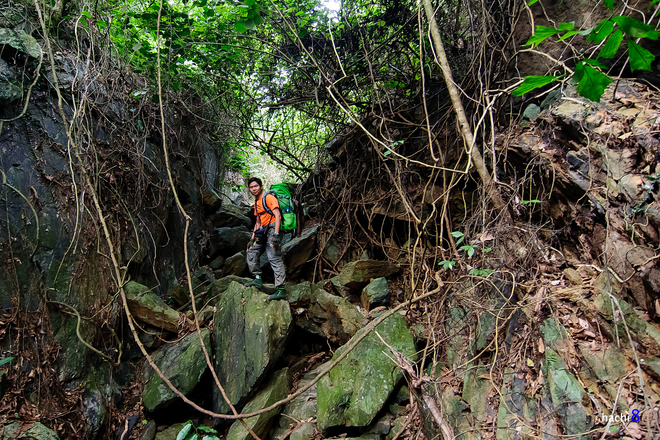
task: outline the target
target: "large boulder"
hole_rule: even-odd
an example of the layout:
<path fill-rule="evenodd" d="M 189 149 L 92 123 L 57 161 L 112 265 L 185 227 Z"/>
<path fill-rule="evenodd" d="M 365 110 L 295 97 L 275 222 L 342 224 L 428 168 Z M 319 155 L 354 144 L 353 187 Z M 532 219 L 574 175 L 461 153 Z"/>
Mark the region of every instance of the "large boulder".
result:
<path fill-rule="evenodd" d="M 161 372 L 182 394 L 187 395 L 193 390 L 208 367 L 197 332 L 190 334 L 181 340 L 163 347 L 153 355 L 153 360 Z M 143 395 L 143 402 L 146 409 L 152 411 L 166 406 L 177 398 L 176 394 L 164 383 L 162 379 L 148 363 L 144 372 L 145 384 Z M 210 342 L 210 331 L 204 327 L 201 332 L 205 347 L 209 353 L 211 349 Z"/>
<path fill-rule="evenodd" d="M 390 357 L 389 350 L 375 333 L 371 332 L 336 366 L 318 383 L 318 404 L 317 423 L 320 430 L 340 425 L 351 426 L 368 426 L 382 407 L 402 377 L 402 372 Z M 403 317 L 399 313 L 389 317 L 374 330 L 394 349 L 413 361 L 417 356 L 413 338 Z M 349 346 L 350 342 L 335 351 L 333 359 L 339 357 Z M 359 338 L 367 329 L 360 329 L 353 338 Z"/>
<path fill-rule="evenodd" d="M 367 259 L 352 262 L 344 265 L 340 273 L 340 281 L 342 285 L 354 289 L 358 289 L 363 287 L 369 283 L 373 278 L 386 277 L 399 272 L 401 266 L 388 262 Z"/>
<path fill-rule="evenodd" d="M 282 254 L 288 276 L 296 276 L 310 257 L 316 244 L 316 237 L 318 230 L 318 225 L 304 231 L 300 237 L 296 237 L 282 246 Z"/>
<path fill-rule="evenodd" d="M 365 316 L 352 304 L 345 299 L 329 293 L 322 289 L 315 288 L 308 282 L 304 282 L 287 288 L 287 299 L 296 309 L 305 308 L 305 313 L 296 313 L 296 325 L 312 333 L 326 338 L 333 343 L 344 344 L 361 328 L 368 322 Z"/>
<path fill-rule="evenodd" d="M 269 381 L 263 388 L 244 408 L 242 413 L 247 414 L 265 408 L 286 397 L 289 392 L 291 385 L 291 379 L 288 367 L 274 373 Z M 245 422 L 255 434 L 260 437 L 264 434 L 272 418 L 276 416 L 281 411 L 281 407 L 277 407 L 268 412 L 255 417 L 250 418 Z M 230 428 L 226 438 L 228 440 L 249 440 L 253 438 L 252 436 L 239 421 L 235 421 Z"/>
<path fill-rule="evenodd" d="M 30 423 L 15 422 L 4 426 L 0 432 L 2 435 L 1 440 L 59 440 L 58 436 L 55 432 L 48 428 L 40 422 Z"/>
<path fill-rule="evenodd" d="M 212 223 L 215 228 L 243 226 L 250 228 L 252 224 L 250 218 L 245 215 L 241 209 L 232 203 L 226 201 L 222 206 L 211 218 Z"/>
<path fill-rule="evenodd" d="M 223 227 L 215 229 L 211 235 L 209 243 L 210 243 L 209 256 L 210 258 L 214 258 L 218 255 L 228 257 L 237 253 L 238 252 L 246 250 L 248 242 L 251 237 L 251 232 L 244 226 L 240 226 L 236 227 Z"/>
<path fill-rule="evenodd" d="M 288 301 L 268 301 L 267 296 L 254 288 L 248 288 L 236 282 L 232 282 L 222 294 L 216 305 L 216 312 L 214 320 L 215 348 L 215 367 L 219 380 L 223 385 L 227 395 L 234 406 L 251 393 L 267 371 L 280 357 L 285 347 L 285 343 L 291 329 L 292 319 Z M 227 413 L 230 409 L 218 390 L 214 390 L 214 412 Z"/>
<path fill-rule="evenodd" d="M 129 309 L 134 317 L 146 323 L 169 331 L 178 332 L 179 313 L 170 307 L 155 293 L 147 287 L 136 282 L 130 281 L 124 287 Z"/>
<path fill-rule="evenodd" d="M 239 277 L 246 273 L 248 266 L 247 267 L 246 252 L 242 251 L 226 259 L 224 268 L 224 272 L 225 276 L 234 275 Z"/>

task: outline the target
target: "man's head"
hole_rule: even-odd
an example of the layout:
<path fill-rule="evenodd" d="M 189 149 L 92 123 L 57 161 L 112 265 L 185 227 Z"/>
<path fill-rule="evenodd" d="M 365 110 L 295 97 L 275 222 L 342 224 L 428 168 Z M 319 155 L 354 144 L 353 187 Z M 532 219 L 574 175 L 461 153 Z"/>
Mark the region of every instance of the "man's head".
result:
<path fill-rule="evenodd" d="M 256 197 L 257 196 L 262 192 L 262 180 L 256 177 L 253 177 L 249 179 L 248 183 L 248 187 L 251 194 Z"/>

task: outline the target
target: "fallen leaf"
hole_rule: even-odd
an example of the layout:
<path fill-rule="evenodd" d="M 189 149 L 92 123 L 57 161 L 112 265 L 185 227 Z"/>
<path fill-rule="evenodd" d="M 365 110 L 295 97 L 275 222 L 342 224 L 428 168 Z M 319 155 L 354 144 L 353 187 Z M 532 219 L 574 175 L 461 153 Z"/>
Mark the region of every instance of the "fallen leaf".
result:
<path fill-rule="evenodd" d="M 625 428 L 628 434 L 637 439 L 641 439 L 643 435 L 639 426 L 637 422 L 633 422 L 628 424 Z"/>
<path fill-rule="evenodd" d="M 483 374 L 479 376 L 478 377 L 478 378 L 483 379 L 490 380 L 491 378 L 490 374 Z"/>
<path fill-rule="evenodd" d="M 540 354 L 542 354 L 546 351 L 545 350 L 544 344 L 542 338 L 539 338 L 538 343 L 538 350 Z"/>

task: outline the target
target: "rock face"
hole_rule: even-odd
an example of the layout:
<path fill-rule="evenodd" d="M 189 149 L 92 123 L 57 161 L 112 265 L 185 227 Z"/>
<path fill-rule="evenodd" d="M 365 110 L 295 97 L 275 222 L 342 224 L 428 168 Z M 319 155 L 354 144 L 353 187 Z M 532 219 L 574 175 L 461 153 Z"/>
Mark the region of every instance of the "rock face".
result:
<path fill-rule="evenodd" d="M 370 424 L 402 377 L 402 372 L 383 351 L 389 351 L 373 331 L 356 346 L 357 347 L 318 383 L 318 411 L 317 422 L 319 429 L 324 430 L 330 427 L 339 425 L 354 426 L 366 426 Z M 379 325 L 376 330 L 389 345 L 413 361 L 417 358 L 413 338 L 404 319 L 396 313 Z M 335 351 L 333 359 L 341 355 L 350 343 Z M 358 337 L 365 330 L 361 330 L 354 337 Z"/>
<path fill-rule="evenodd" d="M 183 394 L 187 395 L 193 390 L 208 367 L 206 361 L 198 335 L 195 331 L 177 342 L 161 348 L 153 356 L 153 360 L 166 378 Z M 143 394 L 143 400 L 146 410 L 151 411 L 163 407 L 172 402 L 177 396 L 162 380 L 148 363 L 143 374 L 146 382 Z M 202 329 L 201 333 L 207 350 L 211 354 L 210 335 L 209 329 Z"/>
<path fill-rule="evenodd" d="M 347 287 L 355 289 L 360 288 L 368 284 L 373 278 L 386 277 L 396 273 L 401 269 L 398 265 L 387 262 L 372 260 L 361 260 L 345 264 L 339 275 L 341 284 Z"/>
<path fill-rule="evenodd" d="M 318 225 L 304 231 L 301 236 L 293 239 L 282 246 L 282 254 L 288 276 L 296 276 L 300 271 L 302 267 L 310 257 L 316 243 L 316 237 L 318 230 Z"/>
<path fill-rule="evenodd" d="M 242 414 L 247 414 L 265 408 L 286 397 L 289 392 L 291 384 L 290 374 L 288 367 L 278 371 L 272 375 L 270 380 L 263 388 L 243 409 Z M 281 406 L 268 412 L 247 420 L 246 423 L 260 438 L 263 435 L 271 420 L 274 417 L 281 411 Z M 235 421 L 230 428 L 226 438 L 229 440 L 248 440 L 253 438 L 251 434 L 246 430 L 240 422 Z"/>
<path fill-rule="evenodd" d="M 232 404 L 236 405 L 251 392 L 264 375 L 283 352 L 287 338 L 291 329 L 292 318 L 287 301 L 267 301 L 267 296 L 254 288 L 247 288 L 233 281 L 223 293 L 216 306 L 217 311 L 214 320 L 216 372 Z M 214 412 L 228 413 L 229 408 L 219 391 L 214 390 Z"/>
<path fill-rule="evenodd" d="M 147 287 L 138 283 L 131 281 L 124 288 L 131 313 L 138 319 L 151 325 L 173 332 L 177 332 L 179 319 L 179 313 L 175 310 L 165 304 L 162 299 Z"/>

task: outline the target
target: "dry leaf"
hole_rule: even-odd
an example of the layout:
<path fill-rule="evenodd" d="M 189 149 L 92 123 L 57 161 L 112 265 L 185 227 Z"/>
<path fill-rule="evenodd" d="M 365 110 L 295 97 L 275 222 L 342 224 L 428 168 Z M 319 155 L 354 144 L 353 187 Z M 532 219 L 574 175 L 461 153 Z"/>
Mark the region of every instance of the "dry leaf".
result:
<path fill-rule="evenodd" d="M 580 326 L 584 329 L 589 329 L 590 325 L 589 325 L 588 321 L 585 320 L 581 318 L 579 318 L 578 321 Z"/>
<path fill-rule="evenodd" d="M 478 378 L 483 379 L 490 380 L 491 378 L 490 374 L 483 374 L 479 376 L 478 377 Z"/>
<path fill-rule="evenodd" d="M 628 424 L 625 428 L 626 432 L 633 437 L 637 439 L 641 439 L 643 435 L 639 426 L 637 422 L 633 422 Z"/>
<path fill-rule="evenodd" d="M 545 350 L 544 344 L 542 338 L 539 338 L 538 343 L 538 350 L 540 354 L 542 354 L 546 351 Z"/>

